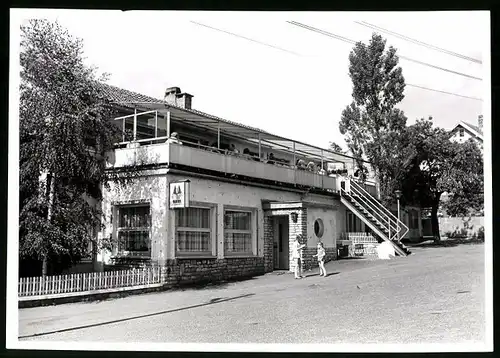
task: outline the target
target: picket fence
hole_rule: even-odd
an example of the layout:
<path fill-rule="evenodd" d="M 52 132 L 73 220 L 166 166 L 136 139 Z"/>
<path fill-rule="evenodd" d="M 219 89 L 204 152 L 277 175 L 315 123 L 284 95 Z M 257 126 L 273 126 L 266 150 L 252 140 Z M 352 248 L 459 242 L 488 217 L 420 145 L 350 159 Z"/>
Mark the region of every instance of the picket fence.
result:
<path fill-rule="evenodd" d="M 159 267 L 147 267 L 149 268 L 115 271 L 71 274 L 41 277 L 33 277 L 21 278 L 19 282 L 18 293 L 18 297 L 36 296 L 40 296 L 81 292 L 89 292 L 97 290 L 143 286 L 161 283 L 161 271 Z"/>
<path fill-rule="evenodd" d="M 352 241 L 353 244 L 361 244 L 376 243 L 378 242 L 376 238 L 371 234 L 363 232 L 349 232 L 347 233 L 343 233 L 342 238 L 342 240 L 348 240 Z"/>

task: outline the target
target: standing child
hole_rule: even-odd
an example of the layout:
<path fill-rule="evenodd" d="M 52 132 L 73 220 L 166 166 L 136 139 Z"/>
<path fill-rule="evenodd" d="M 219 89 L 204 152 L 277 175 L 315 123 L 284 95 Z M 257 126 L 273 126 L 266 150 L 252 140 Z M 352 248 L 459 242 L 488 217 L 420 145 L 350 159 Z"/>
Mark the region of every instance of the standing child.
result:
<path fill-rule="evenodd" d="M 294 272 L 295 274 L 295 279 L 299 279 L 304 277 L 302 274 L 302 268 L 301 270 L 302 263 L 301 261 L 302 251 L 305 246 L 300 244 L 299 239 L 300 238 L 296 237 L 292 245 L 292 259 L 294 260 L 295 268 Z"/>
<path fill-rule="evenodd" d="M 317 254 L 312 257 L 318 257 L 319 270 L 320 268 L 320 274 L 318 275 L 326 277 L 327 275 L 326 270 L 324 266 L 324 264 L 326 253 L 324 246 L 322 242 L 319 242 L 317 246 Z"/>

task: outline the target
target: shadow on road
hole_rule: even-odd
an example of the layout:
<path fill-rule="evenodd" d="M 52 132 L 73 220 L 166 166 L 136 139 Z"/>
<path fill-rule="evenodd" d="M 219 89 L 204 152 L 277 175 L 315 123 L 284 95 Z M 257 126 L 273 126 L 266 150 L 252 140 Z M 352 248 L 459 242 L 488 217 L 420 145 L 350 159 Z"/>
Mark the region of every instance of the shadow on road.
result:
<path fill-rule="evenodd" d="M 213 282 L 197 283 L 189 285 L 184 285 L 181 289 L 182 291 L 191 290 L 217 289 L 221 289 L 227 287 L 229 284 L 234 283 L 255 280 L 260 276 L 255 276 L 251 277 L 244 277 L 231 279 L 217 282 Z"/>
<path fill-rule="evenodd" d="M 65 332 L 72 331 L 101 326 L 122 322 L 143 318 L 155 316 L 191 309 L 205 306 L 219 303 L 231 301 L 242 298 L 249 297 L 256 294 L 252 293 L 250 294 L 246 294 L 229 298 L 214 298 L 209 301 L 208 302 L 190 306 L 167 310 L 158 312 L 124 318 L 122 319 L 113 320 L 97 323 L 73 327 L 67 328 L 51 331 L 44 332 L 21 336 L 17 337 L 20 339 L 25 338 L 29 338 Z"/>
<path fill-rule="evenodd" d="M 328 274 L 324 277 L 327 277 L 335 275 L 340 274 L 340 272 L 334 272 L 330 273 L 326 273 Z M 319 276 L 319 273 L 314 273 L 316 274 L 308 274 L 305 276 L 306 278 L 310 277 Z"/>

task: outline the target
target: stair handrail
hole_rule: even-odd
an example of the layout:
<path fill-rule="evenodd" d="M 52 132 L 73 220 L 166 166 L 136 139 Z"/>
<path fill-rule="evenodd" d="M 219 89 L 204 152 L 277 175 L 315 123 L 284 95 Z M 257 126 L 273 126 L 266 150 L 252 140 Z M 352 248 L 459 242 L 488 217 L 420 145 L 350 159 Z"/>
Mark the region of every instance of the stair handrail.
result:
<path fill-rule="evenodd" d="M 399 233 L 400 229 L 398 227 L 397 222 L 397 218 L 391 219 L 391 217 L 386 213 L 379 208 L 383 208 L 385 209 L 381 204 L 381 203 L 377 201 L 372 197 L 370 193 L 367 193 L 365 189 L 364 191 L 369 195 L 365 195 L 355 186 L 351 186 L 352 189 L 359 193 L 363 197 L 368 199 L 366 200 L 371 200 L 371 205 L 377 210 L 383 214 L 379 214 L 380 216 L 385 215 L 388 217 L 389 225 L 394 231 L 395 233 Z"/>
<path fill-rule="evenodd" d="M 360 192 L 357 188 L 352 188 L 358 193 L 362 195 L 357 195 L 357 197 L 361 198 L 366 205 L 367 206 L 373 209 L 373 210 L 374 211 L 369 214 L 374 214 L 378 216 L 379 218 L 377 221 L 388 224 L 395 232 L 397 229 L 397 225 L 392 226 L 392 222 L 393 222 L 389 216 L 381 211 L 381 210 L 368 200 L 367 196 Z M 358 202 L 357 198 L 351 195 L 352 198 Z M 380 220 L 381 217 L 384 220 Z"/>
<path fill-rule="evenodd" d="M 381 209 L 387 213 L 392 217 L 394 221 L 398 222 L 399 221 L 400 223 L 400 227 L 401 225 L 408 230 L 404 233 L 406 234 L 409 230 L 409 228 L 399 219 L 391 212 L 386 208 L 379 202 L 377 201 L 378 204 Z M 349 176 L 348 178 L 351 186 L 353 182 L 354 184 L 355 182 L 355 188 L 356 186 L 358 187 L 367 194 L 371 197 L 373 198 L 373 196 L 368 192 L 358 183 L 351 177 L 353 176 Z M 371 199 L 374 200 L 376 199 Z"/>
<path fill-rule="evenodd" d="M 398 245 L 402 243 L 398 240 L 396 240 L 392 239 L 390 230 L 389 228 L 389 232 L 387 236 L 387 239 L 383 237 L 381 238 L 385 241 L 389 241 L 393 246 L 397 252 L 401 255 L 406 256 L 406 253 L 403 248 Z M 342 191 L 343 192 L 347 193 L 348 192 L 344 189 L 342 187 L 340 191 L 342 195 Z M 349 195 L 350 197 L 354 199 L 354 201 L 359 202 L 351 195 Z M 353 207 L 356 209 L 358 208 Z"/>
<path fill-rule="evenodd" d="M 378 212 L 372 212 L 373 220 L 375 223 L 379 223 L 381 224 L 388 229 L 388 233 L 383 235 L 387 235 L 387 238 L 392 241 L 395 236 L 397 235 L 398 231 L 397 232 L 397 227 L 392 220 L 389 219 L 389 224 L 386 223 L 388 222 L 381 222 L 374 214 L 378 215 L 376 216 L 380 216 L 382 215 Z M 352 191 L 349 195 L 349 196 L 354 204 L 358 204 L 365 207 L 367 206 L 360 200 L 358 199 L 363 198 L 357 194 L 354 196 Z M 354 206 L 356 210 L 361 210 L 359 209 Z M 347 193 L 344 189 L 340 190 L 343 191 Z"/>

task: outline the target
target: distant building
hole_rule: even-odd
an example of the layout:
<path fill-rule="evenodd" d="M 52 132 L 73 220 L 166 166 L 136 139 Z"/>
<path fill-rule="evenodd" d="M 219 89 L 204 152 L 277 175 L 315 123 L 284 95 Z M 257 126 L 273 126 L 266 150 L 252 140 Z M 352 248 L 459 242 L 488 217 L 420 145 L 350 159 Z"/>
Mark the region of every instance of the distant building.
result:
<path fill-rule="evenodd" d="M 459 123 L 450 131 L 451 135 L 450 140 L 460 143 L 464 143 L 469 139 L 475 140 L 482 151 L 483 147 L 483 116 L 479 114 L 478 118 L 477 125 L 474 125 L 470 123 L 463 121 Z"/>

